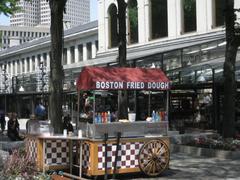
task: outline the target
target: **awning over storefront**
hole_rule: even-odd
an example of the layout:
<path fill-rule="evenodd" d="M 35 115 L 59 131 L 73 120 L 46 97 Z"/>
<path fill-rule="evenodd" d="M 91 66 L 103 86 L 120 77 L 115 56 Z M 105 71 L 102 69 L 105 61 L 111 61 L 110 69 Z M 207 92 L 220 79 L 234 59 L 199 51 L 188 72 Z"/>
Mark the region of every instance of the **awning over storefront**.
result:
<path fill-rule="evenodd" d="M 108 67 L 85 67 L 80 74 L 77 83 L 77 89 L 80 90 L 118 90 L 122 89 L 135 90 L 168 90 L 170 87 L 169 80 L 163 72 L 159 69 L 135 68 L 130 68 Z"/>

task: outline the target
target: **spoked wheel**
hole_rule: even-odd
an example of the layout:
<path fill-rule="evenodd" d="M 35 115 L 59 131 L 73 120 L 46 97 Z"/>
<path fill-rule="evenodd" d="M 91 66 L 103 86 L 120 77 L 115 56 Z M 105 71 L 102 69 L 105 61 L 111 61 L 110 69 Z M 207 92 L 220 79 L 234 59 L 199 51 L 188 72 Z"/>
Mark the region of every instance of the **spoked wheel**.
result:
<path fill-rule="evenodd" d="M 139 154 L 139 167 L 142 172 L 149 176 L 157 176 L 167 168 L 169 163 L 170 155 L 169 149 L 166 144 L 161 140 L 153 140 L 144 144 L 141 148 Z"/>

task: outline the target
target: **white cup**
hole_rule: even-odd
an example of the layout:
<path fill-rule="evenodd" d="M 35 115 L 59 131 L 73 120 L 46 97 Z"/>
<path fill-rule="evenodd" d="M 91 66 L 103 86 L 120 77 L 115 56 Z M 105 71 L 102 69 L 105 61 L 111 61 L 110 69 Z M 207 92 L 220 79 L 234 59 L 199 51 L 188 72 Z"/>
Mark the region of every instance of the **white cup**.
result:
<path fill-rule="evenodd" d="M 78 138 L 82 138 L 82 130 L 78 130 Z"/>
<path fill-rule="evenodd" d="M 66 137 L 67 137 L 67 129 L 64 129 L 63 132 L 63 136 Z"/>

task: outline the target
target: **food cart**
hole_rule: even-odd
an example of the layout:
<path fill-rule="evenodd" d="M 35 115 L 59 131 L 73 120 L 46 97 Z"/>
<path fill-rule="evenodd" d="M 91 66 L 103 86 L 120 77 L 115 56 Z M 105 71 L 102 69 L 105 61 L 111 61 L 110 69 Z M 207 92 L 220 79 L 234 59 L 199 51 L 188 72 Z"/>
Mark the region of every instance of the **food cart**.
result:
<path fill-rule="evenodd" d="M 124 173 L 139 172 L 141 171 L 150 176 L 154 176 L 158 175 L 168 167 L 170 157 L 168 131 L 168 100 L 169 80 L 160 69 L 128 68 L 85 67 L 82 71 L 79 76 L 77 83 L 78 97 L 78 112 L 80 112 L 80 91 L 93 90 L 93 108 L 92 121 L 86 120 L 79 115 L 77 123 L 77 131 L 73 135 L 54 134 L 49 122 L 35 122 L 29 125 L 30 129 L 26 139 L 26 147 L 31 159 L 36 162 L 37 168 L 42 171 L 67 169 L 71 174 L 74 167 L 79 169 L 79 178 L 83 174 L 87 176 L 94 176 Z M 106 92 L 111 90 L 115 91 L 124 90 L 135 90 L 147 92 L 151 90 L 164 92 L 165 98 L 165 111 L 160 113 L 155 112 L 158 116 L 151 117 L 150 112 L 153 108 L 148 110 L 148 117 L 142 121 L 138 121 L 138 115 L 136 121 L 132 120 L 131 122 L 126 120 L 122 121 L 118 119 L 114 122 L 110 122 L 107 117 L 108 113 L 105 113 L 105 120 L 100 121 L 95 117 L 99 116 L 99 105 L 97 101 L 99 90 Z M 77 135 L 78 131 L 82 133 Z M 147 100 L 143 99 L 144 103 Z"/>
<path fill-rule="evenodd" d="M 170 155 L 169 146 L 169 139 L 167 135 L 168 131 L 168 99 L 169 81 L 163 72 L 159 69 L 133 68 L 101 67 L 85 67 L 80 74 L 77 81 L 78 99 L 78 106 L 79 104 L 80 91 L 93 90 L 93 112 L 92 121 L 86 121 L 77 123 L 78 128 L 82 130 L 88 139 L 83 142 L 83 173 L 88 176 L 93 176 L 124 173 L 139 172 L 141 171 L 150 176 L 154 176 L 158 175 L 167 168 L 168 168 Z M 154 115 L 152 117 L 148 117 L 143 121 L 130 121 L 118 119 L 115 123 L 110 120 L 103 120 L 109 113 L 103 113 L 102 119 L 99 123 L 99 114 L 97 107 L 101 105 L 96 103 L 96 91 L 104 90 L 108 91 L 113 90 L 127 90 L 162 91 L 166 92 L 165 109 L 164 113 L 156 112 L 157 109 L 153 111 Z M 154 117 L 158 114 L 158 118 Z M 147 116 L 150 116 L 149 111 Z"/>

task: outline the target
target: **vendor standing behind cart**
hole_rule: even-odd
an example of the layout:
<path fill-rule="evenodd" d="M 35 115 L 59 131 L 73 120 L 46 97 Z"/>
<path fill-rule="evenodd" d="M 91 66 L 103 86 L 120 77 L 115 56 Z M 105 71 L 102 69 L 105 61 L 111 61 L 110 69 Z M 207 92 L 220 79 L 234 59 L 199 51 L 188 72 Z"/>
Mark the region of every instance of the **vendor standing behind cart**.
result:
<path fill-rule="evenodd" d="M 63 123 L 63 129 L 67 129 L 67 132 L 73 132 L 73 125 L 71 123 L 71 118 L 69 114 L 66 116 L 65 116 L 63 120 L 64 120 Z"/>
<path fill-rule="evenodd" d="M 92 118 L 93 112 L 92 112 L 93 110 L 91 98 L 89 95 L 90 94 L 84 93 L 81 99 L 80 100 L 80 112 L 85 114 L 85 117 L 88 118 Z"/>

